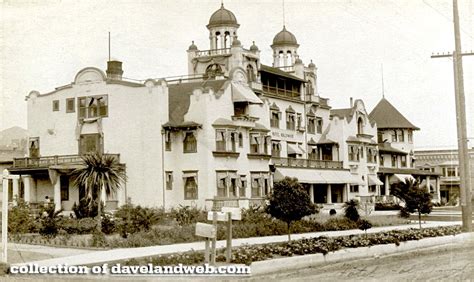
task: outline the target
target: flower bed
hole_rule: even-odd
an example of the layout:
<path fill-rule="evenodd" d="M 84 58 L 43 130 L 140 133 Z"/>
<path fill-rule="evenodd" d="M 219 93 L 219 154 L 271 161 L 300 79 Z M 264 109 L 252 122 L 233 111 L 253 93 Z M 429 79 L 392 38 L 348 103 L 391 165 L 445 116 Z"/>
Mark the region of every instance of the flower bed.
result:
<path fill-rule="evenodd" d="M 461 226 L 450 226 L 446 227 L 442 227 L 419 229 L 395 230 L 365 235 L 357 235 L 333 237 L 321 237 L 297 240 L 283 243 L 272 243 L 260 245 L 247 245 L 239 247 L 233 249 L 232 263 L 238 263 L 250 265 L 252 262 L 266 260 L 274 258 L 320 253 L 325 254 L 345 248 L 351 248 L 366 247 L 384 244 L 396 244 L 397 246 L 402 242 L 426 238 L 459 234 L 461 231 Z M 132 265 L 145 265 L 149 263 L 156 265 L 171 265 L 180 263 L 189 265 L 202 263 L 204 259 L 203 252 L 190 251 L 185 253 L 164 255 L 137 260 L 134 259 L 126 261 L 125 264 Z M 221 248 L 218 252 L 217 261 L 226 261 Z"/>

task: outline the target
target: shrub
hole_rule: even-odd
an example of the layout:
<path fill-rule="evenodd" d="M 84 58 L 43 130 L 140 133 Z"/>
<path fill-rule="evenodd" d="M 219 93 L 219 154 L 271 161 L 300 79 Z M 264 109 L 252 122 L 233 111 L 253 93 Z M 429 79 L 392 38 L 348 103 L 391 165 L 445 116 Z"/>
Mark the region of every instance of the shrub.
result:
<path fill-rule="evenodd" d="M 17 197 L 16 196 L 16 200 L 18 204 L 11 209 L 8 214 L 8 231 L 12 233 L 20 233 L 22 234 L 31 232 L 36 231 L 35 225 L 35 221 L 33 217 L 30 213 L 30 209 L 27 203 Z"/>
<path fill-rule="evenodd" d="M 336 215 L 337 213 L 335 209 L 331 209 L 329 212 L 329 215 L 332 216 Z"/>
<path fill-rule="evenodd" d="M 345 217 L 331 217 L 321 226 L 323 226 L 323 230 L 330 231 L 344 230 L 355 229 L 357 228 L 357 224 L 356 222 Z M 314 230 L 317 231 L 319 230 Z"/>
<path fill-rule="evenodd" d="M 88 218 L 95 218 L 97 215 L 97 206 L 98 208 L 97 202 L 91 199 L 84 198 L 80 200 L 78 205 L 77 206 L 74 202 L 72 209 L 77 219 Z"/>
<path fill-rule="evenodd" d="M 392 202 L 388 202 L 386 203 L 375 203 L 375 210 L 377 211 L 394 210 L 400 210 L 401 206 L 398 204 Z"/>
<path fill-rule="evenodd" d="M 58 223 L 61 218 L 59 215 L 63 211 L 61 210 L 56 211 L 54 205 L 49 205 L 42 208 L 40 222 L 41 222 L 41 226 L 39 232 L 42 236 L 54 238 L 58 233 L 59 228 L 58 227 Z"/>
<path fill-rule="evenodd" d="M 196 223 L 200 221 L 204 221 L 207 220 L 207 216 L 206 212 L 199 209 L 195 207 L 185 206 L 179 205 L 179 207 L 177 208 L 173 208 L 170 213 L 172 218 L 173 218 L 177 221 L 180 226 L 183 226 Z"/>
<path fill-rule="evenodd" d="M 363 231 L 367 234 L 367 230 L 373 227 L 372 226 L 372 225 L 368 220 L 362 219 L 360 220 L 359 220 L 358 224 L 358 228 Z"/>
<path fill-rule="evenodd" d="M 113 216 L 107 213 L 104 213 L 102 216 L 102 226 L 101 226 L 103 234 L 111 234 L 115 232 L 116 230 L 116 225 Z"/>
<path fill-rule="evenodd" d="M 355 222 L 356 222 L 359 220 L 360 216 L 357 209 L 359 205 L 358 201 L 353 199 L 349 201 L 344 203 L 344 211 L 345 217 Z"/>
<path fill-rule="evenodd" d="M 104 247 L 108 246 L 106 238 L 104 234 L 104 233 L 95 230 L 92 235 L 91 244 L 91 246 L 96 247 Z"/>
<path fill-rule="evenodd" d="M 164 214 L 162 210 L 158 210 L 139 206 L 134 207 L 132 204 L 126 204 L 119 208 L 114 215 L 116 219 L 115 228 L 123 238 L 127 238 L 128 235 L 141 231 L 148 231 L 154 225 L 164 218 Z"/>

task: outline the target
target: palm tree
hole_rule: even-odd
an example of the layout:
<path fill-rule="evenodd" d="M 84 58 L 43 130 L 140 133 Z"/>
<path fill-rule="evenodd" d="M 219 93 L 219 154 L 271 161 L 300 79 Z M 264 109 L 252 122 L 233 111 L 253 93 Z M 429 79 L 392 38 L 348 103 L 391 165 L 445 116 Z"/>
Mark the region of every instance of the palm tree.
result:
<path fill-rule="evenodd" d="M 125 167 L 121 164 L 115 156 L 98 153 L 93 153 L 82 156 L 83 166 L 74 170 L 71 174 L 74 179 L 74 185 L 80 189 L 84 189 L 87 199 L 89 199 L 91 204 L 95 200 L 97 203 L 98 208 L 97 221 L 97 228 L 100 233 L 101 229 L 101 202 L 102 190 L 108 196 L 120 189 L 122 183 L 126 182 L 126 176 Z"/>

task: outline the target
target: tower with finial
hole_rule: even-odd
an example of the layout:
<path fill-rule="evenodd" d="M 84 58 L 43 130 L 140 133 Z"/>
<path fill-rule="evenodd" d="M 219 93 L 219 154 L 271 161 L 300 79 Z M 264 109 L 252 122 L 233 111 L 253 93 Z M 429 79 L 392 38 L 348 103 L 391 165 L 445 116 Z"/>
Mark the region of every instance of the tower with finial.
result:
<path fill-rule="evenodd" d="M 221 7 L 211 15 L 209 22 L 207 26 L 209 31 L 210 47 L 211 50 L 220 49 L 231 48 L 233 40 L 237 37 L 237 31 L 240 25 L 239 25 L 235 16 L 230 10 L 224 8 L 223 2 L 221 2 Z"/>

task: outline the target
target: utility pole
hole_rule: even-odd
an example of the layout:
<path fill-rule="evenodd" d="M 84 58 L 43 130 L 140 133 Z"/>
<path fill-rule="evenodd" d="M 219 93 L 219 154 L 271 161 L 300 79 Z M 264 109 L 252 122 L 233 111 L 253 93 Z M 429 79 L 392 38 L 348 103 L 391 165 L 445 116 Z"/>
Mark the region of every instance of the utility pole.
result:
<path fill-rule="evenodd" d="M 463 74 L 462 60 L 462 56 L 474 55 L 474 52 L 462 53 L 461 48 L 461 44 L 459 20 L 457 0 L 453 0 L 453 17 L 454 25 L 455 51 L 451 54 L 440 54 L 432 55 L 431 58 L 435 58 L 452 57 L 453 61 L 455 94 L 456 114 L 458 142 L 458 153 L 460 177 L 460 191 L 462 214 L 462 230 L 465 232 L 472 232 L 472 227 L 471 184 L 471 178 L 470 163 L 467 142 L 468 142 L 466 126 L 466 119 L 465 100 Z"/>

